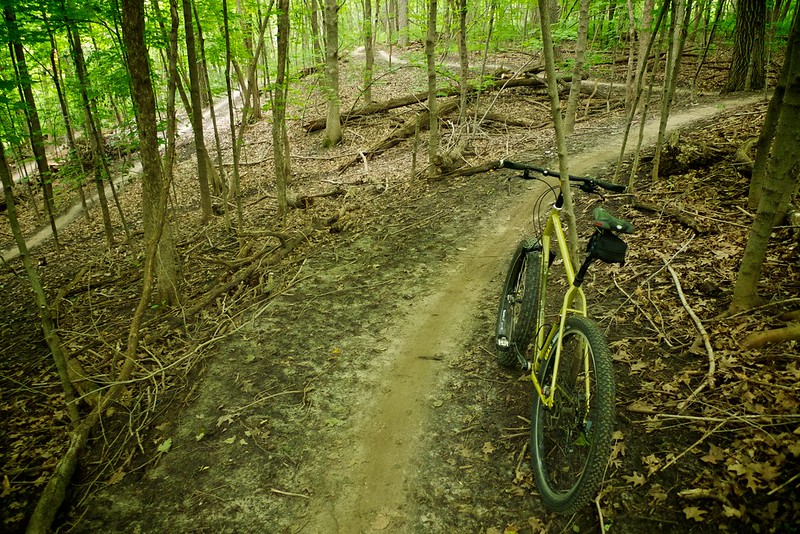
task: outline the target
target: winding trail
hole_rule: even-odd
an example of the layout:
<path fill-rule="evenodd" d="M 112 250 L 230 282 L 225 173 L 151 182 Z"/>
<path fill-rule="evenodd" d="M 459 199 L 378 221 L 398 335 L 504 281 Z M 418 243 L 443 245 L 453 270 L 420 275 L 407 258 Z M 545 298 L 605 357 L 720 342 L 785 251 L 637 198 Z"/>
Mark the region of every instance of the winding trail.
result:
<path fill-rule="evenodd" d="M 83 213 L 83 206 L 78 202 L 56 217 L 55 223 L 58 230 L 66 227 L 80 217 Z M 139 176 L 142 170 L 142 165 L 137 156 L 133 166 L 125 172 L 114 178 L 114 185 L 121 190 L 131 181 Z M 48 224 L 31 236 L 26 238 L 26 245 L 29 251 L 45 242 L 52 237 L 52 229 Z M 219 99 L 214 108 L 217 115 L 218 128 L 221 130 L 229 125 L 229 117 L 227 112 L 228 104 L 226 99 Z M 177 137 L 187 139 L 191 142 L 192 125 L 188 118 L 183 117 L 179 119 Z M 0 251 L 0 256 L 4 262 L 8 262 L 19 256 L 19 248 L 15 245 L 7 249 Z M 87 206 L 90 210 L 98 204 L 100 195 L 96 192 L 86 199 Z M 210 109 L 205 109 L 204 114 L 204 125 L 210 125 Z M 112 192 L 111 185 L 106 185 L 105 190 L 106 198 L 111 198 Z M 235 104 L 240 102 L 240 93 L 235 90 L 233 98 Z M 205 132 L 206 138 L 211 134 L 210 130 Z M 22 170 L 17 170 L 15 174 L 19 174 Z"/>
<path fill-rule="evenodd" d="M 433 286 L 440 289 L 415 306 L 413 312 L 391 327 L 385 337 L 395 340 L 386 354 L 390 362 L 376 382 L 386 385 L 359 414 L 352 431 L 340 440 L 349 450 L 338 463 L 330 466 L 318 492 L 313 495 L 303 532 L 349 533 L 364 532 L 402 532 L 408 525 L 409 482 L 414 476 L 415 456 L 425 453 L 417 448 L 424 440 L 423 431 L 430 409 L 429 395 L 442 381 L 455 350 L 459 350 L 472 323 L 479 298 L 486 290 L 493 276 L 504 268 L 505 257 L 487 256 L 487 251 L 505 250 L 511 251 L 528 220 L 532 200 L 538 195 L 535 187 L 526 195 L 511 199 L 507 209 L 477 231 L 468 248 L 453 256 L 448 271 L 441 273 Z M 621 148 L 622 134 L 608 136 L 604 144 L 570 155 L 570 173 L 589 174 L 600 166 L 615 162 Z M 676 112 L 670 118 L 668 130 L 673 131 L 731 109 L 754 104 L 764 96 L 724 100 Z M 643 146 L 653 145 L 658 133 L 658 119 L 645 125 Z"/>

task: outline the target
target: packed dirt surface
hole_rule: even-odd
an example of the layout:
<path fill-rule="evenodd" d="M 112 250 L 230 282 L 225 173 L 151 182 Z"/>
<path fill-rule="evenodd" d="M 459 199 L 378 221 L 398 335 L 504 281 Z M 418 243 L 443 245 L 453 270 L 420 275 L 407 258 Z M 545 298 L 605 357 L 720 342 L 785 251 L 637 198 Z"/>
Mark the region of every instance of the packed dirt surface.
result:
<path fill-rule="evenodd" d="M 740 425 L 722 426 L 719 415 L 676 409 L 704 377 L 705 353 L 692 346 L 697 334 L 682 309 L 660 256 L 714 257 L 707 282 L 728 288 L 738 253 L 724 246 L 727 237 L 718 229 L 689 246 L 687 229 L 668 220 L 673 198 L 687 188 L 679 182 L 668 195 L 640 173 L 636 189 L 662 200 L 663 213 L 646 214 L 633 208 L 627 195 L 610 197 L 604 205 L 641 229 L 629 239 L 630 257 L 626 267 L 594 266 L 587 284 L 591 313 L 606 330 L 617 361 L 619 427 L 605 485 L 595 505 L 570 518 L 551 514 L 539 502 L 529 467 L 528 441 L 531 386 L 522 373 L 499 369 L 493 357 L 493 322 L 506 264 L 518 240 L 531 228 L 531 213 L 546 185 L 509 179 L 514 173 L 502 171 L 438 180 L 411 178 L 408 147 L 396 149 L 344 177 L 331 171 L 331 161 L 351 154 L 361 139 L 377 136 L 368 123 L 350 126 L 345 145 L 328 154 L 306 147 L 299 151 L 293 190 L 306 194 L 343 188 L 342 196 L 319 197 L 311 208 L 293 211 L 284 227 L 305 229 L 307 220 L 335 220 L 326 231 L 315 230 L 279 265 L 263 264 L 256 281 L 236 292 L 261 294 L 242 309 L 231 309 L 222 295 L 203 313 L 202 324 L 175 328 L 175 345 L 185 346 L 177 355 L 153 349 L 156 371 L 146 375 L 143 398 L 125 400 L 95 437 L 93 452 L 77 477 L 72 500 L 59 516 L 61 532 L 489 532 L 590 532 L 602 526 L 616 532 L 737 530 L 741 528 L 787 529 L 799 516 L 792 498 L 799 451 L 792 434 L 796 418 L 762 425 L 784 460 L 779 476 L 744 474 L 750 464 L 738 460 L 745 490 L 720 475 L 722 488 L 711 483 L 703 467 L 718 463 L 736 475 L 738 468 L 724 461 Z M 618 116 L 608 115 L 580 122 L 570 143 L 570 173 L 610 177 L 623 140 Z M 556 167 L 550 128 L 518 131 L 485 131 L 475 143 L 479 161 L 504 157 Z M 669 131 L 699 127 L 700 132 L 738 115 L 764 114 L 764 95 L 725 100 L 714 99 L 673 112 Z M 186 256 L 208 263 L 213 252 L 235 248 L 235 240 L 216 227 L 196 234 L 186 230 Z M 247 176 L 248 221 L 255 225 L 272 216 L 272 186 L 262 184 L 264 166 Z M 578 194 L 576 200 L 582 241 L 590 232 L 587 215 L 600 200 Z M 521 91 L 500 97 L 497 107 L 510 113 L 530 96 Z M 739 354 L 725 327 L 720 349 L 732 369 Z M 709 320 L 724 309 L 724 298 L 702 298 L 703 317 Z M 741 205 L 748 181 L 740 176 L 738 184 L 724 183 Z M 786 412 L 796 414 L 797 394 L 785 385 Z M 653 143 L 658 122 L 645 124 L 643 145 Z M 146 396 L 148 417 L 130 416 Z M 267 138 L 264 123 L 253 126 L 252 139 Z M 115 442 L 110 430 L 128 427 L 127 437 Z M 6 528 L 17 531 L 24 523 L 5 518 Z M 700 284 L 689 263 L 681 274 Z M 659 412 L 697 419 L 658 419 Z M 705 226 L 721 225 L 694 210 Z M 702 395 L 696 404 L 708 409 L 712 401 Z M 272 238 L 253 230 L 255 242 Z M 136 264 L 135 254 L 124 254 L 127 263 Z M 796 357 L 785 369 L 797 372 Z M 749 501 L 772 511 L 753 510 Z M 137 195 L 135 183 L 125 195 Z"/>

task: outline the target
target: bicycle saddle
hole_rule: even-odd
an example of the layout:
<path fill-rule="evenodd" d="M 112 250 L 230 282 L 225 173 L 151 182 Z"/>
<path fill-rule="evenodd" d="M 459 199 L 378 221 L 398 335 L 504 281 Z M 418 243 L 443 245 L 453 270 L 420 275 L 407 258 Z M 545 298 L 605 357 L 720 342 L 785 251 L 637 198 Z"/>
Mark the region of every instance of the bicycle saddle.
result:
<path fill-rule="evenodd" d="M 607 211 L 600 207 L 593 209 L 594 225 L 602 229 L 615 231 L 625 233 L 634 233 L 634 228 L 632 224 L 625 220 L 614 217 Z"/>

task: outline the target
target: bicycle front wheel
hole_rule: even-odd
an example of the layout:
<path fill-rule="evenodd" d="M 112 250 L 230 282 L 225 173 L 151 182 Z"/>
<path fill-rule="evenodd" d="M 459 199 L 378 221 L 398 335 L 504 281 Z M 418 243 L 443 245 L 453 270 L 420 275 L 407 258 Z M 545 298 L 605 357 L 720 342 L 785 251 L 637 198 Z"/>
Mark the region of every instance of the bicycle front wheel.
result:
<path fill-rule="evenodd" d="M 562 340 L 562 350 L 558 366 L 553 408 L 545 407 L 539 395 L 535 393 L 532 411 L 531 444 L 532 466 L 538 490 L 545 504 L 554 511 L 566 514 L 574 513 L 593 499 L 599 489 L 610 454 L 615 413 L 615 382 L 611 356 L 606 340 L 594 322 L 582 316 L 572 316 L 567 319 Z M 549 393 L 555 366 L 556 338 L 549 358 L 542 366 L 539 375 L 540 385 Z"/>
<path fill-rule="evenodd" d="M 524 239 L 516 249 L 509 267 L 499 305 L 496 327 L 496 350 L 497 360 L 502 366 L 511 367 L 519 362 L 517 352 L 524 354 L 533 336 L 540 292 L 540 284 L 539 280 L 541 251 L 531 247 Z"/>

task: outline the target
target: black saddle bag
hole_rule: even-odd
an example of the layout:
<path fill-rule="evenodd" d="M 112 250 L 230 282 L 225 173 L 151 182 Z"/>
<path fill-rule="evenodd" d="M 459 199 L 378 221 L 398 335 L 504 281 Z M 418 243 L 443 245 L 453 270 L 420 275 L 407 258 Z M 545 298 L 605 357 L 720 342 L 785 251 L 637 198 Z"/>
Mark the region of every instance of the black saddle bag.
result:
<path fill-rule="evenodd" d="M 601 230 L 593 235 L 590 239 L 588 244 L 587 251 L 590 255 L 606 263 L 618 263 L 624 265 L 627 248 L 627 243 L 609 230 Z"/>

